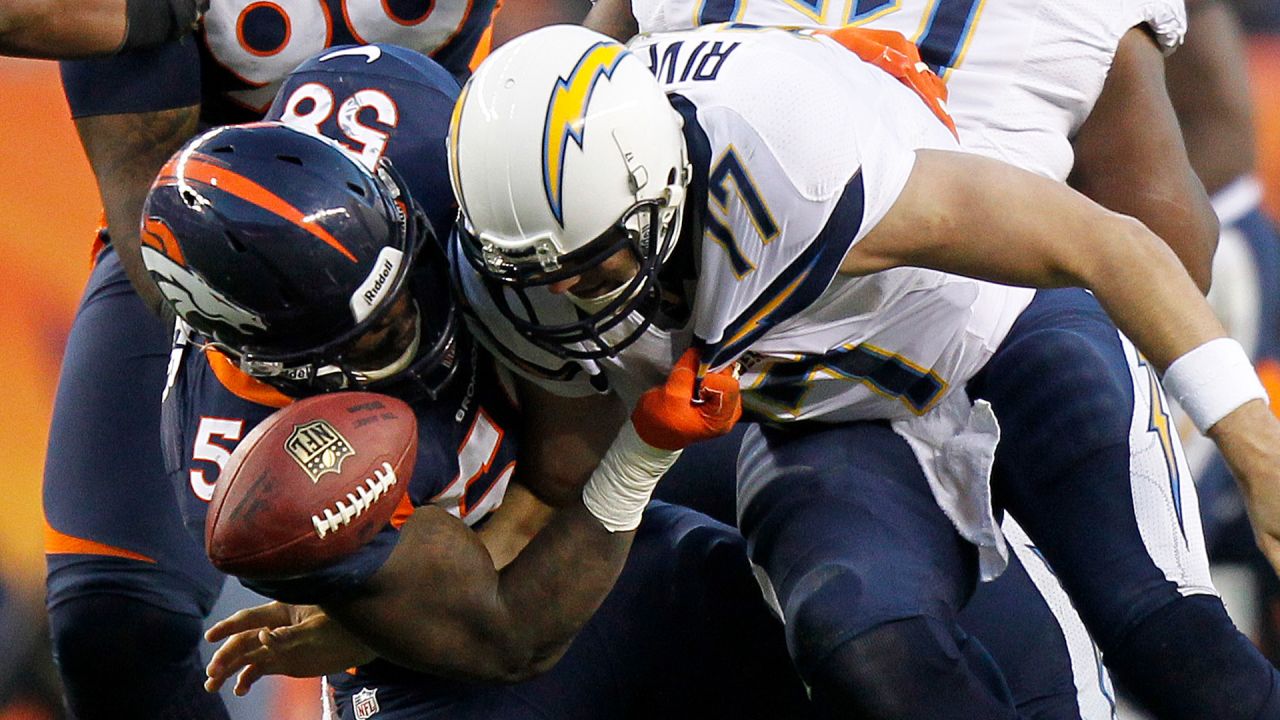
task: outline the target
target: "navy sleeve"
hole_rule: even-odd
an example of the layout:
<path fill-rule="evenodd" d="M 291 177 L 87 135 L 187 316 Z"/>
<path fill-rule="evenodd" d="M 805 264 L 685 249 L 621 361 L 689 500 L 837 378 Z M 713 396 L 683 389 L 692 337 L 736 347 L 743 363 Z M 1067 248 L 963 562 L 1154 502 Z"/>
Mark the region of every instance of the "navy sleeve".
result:
<path fill-rule="evenodd" d="M 195 37 L 189 35 L 154 48 L 125 52 L 110 57 L 60 62 L 63 86 L 73 118 L 101 115 L 126 114 L 160 111 L 198 104 L 201 99 L 200 55 Z"/>

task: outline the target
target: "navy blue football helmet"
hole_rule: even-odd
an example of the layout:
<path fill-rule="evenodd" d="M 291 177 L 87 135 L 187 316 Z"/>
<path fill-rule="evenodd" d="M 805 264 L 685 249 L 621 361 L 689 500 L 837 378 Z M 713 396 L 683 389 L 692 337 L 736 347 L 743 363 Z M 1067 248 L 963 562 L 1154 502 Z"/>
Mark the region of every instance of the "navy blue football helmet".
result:
<path fill-rule="evenodd" d="M 240 369 L 294 396 L 361 387 L 403 397 L 434 396 L 451 378 L 457 365 L 458 315 L 441 246 L 396 169 L 384 157 L 371 169 L 335 141 L 272 122 L 218 128 L 190 140 L 162 169 L 143 204 L 142 251 L 148 270 L 179 317 L 239 364 Z"/>

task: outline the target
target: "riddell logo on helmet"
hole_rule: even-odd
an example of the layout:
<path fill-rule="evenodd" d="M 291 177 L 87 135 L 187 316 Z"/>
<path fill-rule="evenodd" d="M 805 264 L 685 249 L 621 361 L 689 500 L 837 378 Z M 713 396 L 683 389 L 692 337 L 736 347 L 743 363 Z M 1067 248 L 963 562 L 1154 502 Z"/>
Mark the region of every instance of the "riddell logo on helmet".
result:
<path fill-rule="evenodd" d="M 373 269 L 351 297 L 350 308 L 357 322 L 363 321 L 373 310 L 381 304 L 395 277 L 402 263 L 403 254 L 394 248 L 386 247 L 381 250 Z"/>
<path fill-rule="evenodd" d="M 364 292 L 363 297 L 368 304 L 373 305 L 384 285 L 394 269 L 394 267 L 390 261 L 384 261 L 381 270 L 377 276 L 373 288 Z"/>

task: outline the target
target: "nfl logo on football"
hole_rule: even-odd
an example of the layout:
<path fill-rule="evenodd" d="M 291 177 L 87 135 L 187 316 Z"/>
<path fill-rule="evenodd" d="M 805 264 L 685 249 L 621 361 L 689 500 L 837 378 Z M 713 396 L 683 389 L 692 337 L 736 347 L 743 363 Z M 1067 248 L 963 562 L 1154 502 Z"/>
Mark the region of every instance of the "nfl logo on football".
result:
<path fill-rule="evenodd" d="M 356 454 L 349 442 L 327 421 L 321 419 L 296 426 L 285 443 L 286 450 L 315 484 L 324 473 L 339 473 L 343 459 Z"/>
<path fill-rule="evenodd" d="M 354 713 L 357 720 L 366 720 L 371 717 L 380 710 L 376 697 L 377 689 L 363 688 L 353 696 L 353 703 Z"/>

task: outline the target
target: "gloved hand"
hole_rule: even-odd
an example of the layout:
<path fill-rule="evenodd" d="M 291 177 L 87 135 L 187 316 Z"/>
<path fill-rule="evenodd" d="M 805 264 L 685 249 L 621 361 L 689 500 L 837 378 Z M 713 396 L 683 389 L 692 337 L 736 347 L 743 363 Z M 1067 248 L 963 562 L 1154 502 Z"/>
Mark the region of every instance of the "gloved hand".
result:
<path fill-rule="evenodd" d="M 652 388 L 643 394 L 631 416 L 632 422 L 640 438 L 653 447 L 668 450 L 680 450 L 695 442 L 722 436 L 730 432 L 742 414 L 742 403 L 735 365 L 704 376 L 698 382 L 699 353 L 691 347 L 679 360 L 663 385 Z"/>

